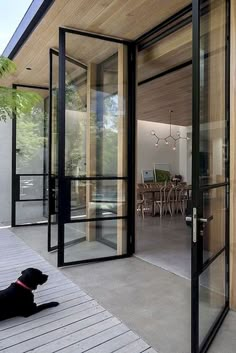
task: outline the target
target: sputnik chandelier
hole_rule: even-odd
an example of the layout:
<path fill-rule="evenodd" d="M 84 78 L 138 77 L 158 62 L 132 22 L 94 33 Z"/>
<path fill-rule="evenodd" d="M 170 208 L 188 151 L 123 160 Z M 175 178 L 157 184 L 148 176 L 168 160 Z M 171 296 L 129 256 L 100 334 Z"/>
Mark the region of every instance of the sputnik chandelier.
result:
<path fill-rule="evenodd" d="M 165 143 L 167 146 L 172 139 L 173 143 L 174 141 L 173 150 L 176 150 L 176 144 L 180 139 L 188 141 L 190 138 L 186 136 L 187 137 L 181 137 L 179 130 L 177 133 L 177 137 L 173 136 L 172 133 L 172 116 L 173 110 L 171 110 L 169 111 L 170 121 L 170 130 L 169 135 L 165 137 L 161 137 L 157 136 L 156 132 L 153 130 L 152 129 L 151 133 L 156 139 L 156 141 L 155 146 L 158 147 L 160 141 L 165 141 Z"/>

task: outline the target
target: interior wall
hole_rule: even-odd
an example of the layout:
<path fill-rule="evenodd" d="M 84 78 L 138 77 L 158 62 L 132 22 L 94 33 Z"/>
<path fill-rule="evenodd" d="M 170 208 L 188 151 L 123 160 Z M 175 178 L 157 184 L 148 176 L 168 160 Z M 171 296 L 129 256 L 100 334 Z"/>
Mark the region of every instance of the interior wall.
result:
<path fill-rule="evenodd" d="M 11 174 L 12 152 L 12 122 L 10 118 L 6 122 L 0 121 L 0 140 L 1 144 L 0 149 L 0 160 L 1 164 L 0 179 L 0 223 L 2 222 L 10 224 L 11 216 Z"/>
<path fill-rule="evenodd" d="M 137 125 L 137 182 L 140 183 L 141 181 L 141 169 L 153 169 L 155 163 L 168 163 L 170 167 L 171 174 L 181 174 L 186 182 L 187 180 L 188 168 L 186 163 L 188 154 L 188 147 L 189 143 L 184 140 L 177 142 L 176 147 L 176 152 L 172 148 L 172 143 L 166 145 L 164 141 L 160 141 L 158 148 L 155 145 L 156 139 L 151 133 L 152 130 L 156 131 L 157 135 L 161 137 L 166 137 L 169 133 L 169 125 L 153 122 L 138 120 Z M 180 132 L 183 137 L 187 135 L 187 128 L 173 125 L 172 130 L 173 135 L 176 135 L 178 131 Z"/>

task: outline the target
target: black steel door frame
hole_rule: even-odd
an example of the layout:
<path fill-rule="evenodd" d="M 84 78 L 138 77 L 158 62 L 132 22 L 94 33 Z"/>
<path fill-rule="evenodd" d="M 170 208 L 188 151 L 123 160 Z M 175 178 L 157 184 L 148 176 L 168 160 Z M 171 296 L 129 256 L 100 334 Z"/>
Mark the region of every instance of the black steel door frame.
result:
<path fill-rule="evenodd" d="M 58 175 L 52 175 L 52 130 L 53 120 L 52 111 L 53 107 L 52 103 L 53 99 L 52 98 L 54 86 L 53 88 L 53 58 L 55 57 L 59 58 L 59 50 L 51 48 L 49 50 L 49 116 L 48 139 L 48 168 L 49 172 L 48 183 L 48 235 L 47 239 L 48 247 L 48 252 L 58 250 L 58 245 L 52 245 L 52 240 L 51 231 L 52 223 L 51 216 L 56 214 L 57 219 L 56 224 L 58 224 L 58 210 L 56 210 L 56 199 L 57 187 L 56 182 L 58 179 Z M 88 69 L 84 64 L 77 60 L 67 55 L 65 57 L 67 61 L 75 65 L 77 65 L 85 69 Z M 59 110 L 58 112 L 59 102 L 59 98 L 57 94 L 57 114 L 56 118 L 58 124 L 58 118 Z M 71 245 L 77 242 L 76 241 L 66 242 L 66 245 Z M 59 85 L 59 78 L 58 83 Z M 59 92 L 59 86 L 58 89 Z"/>
<path fill-rule="evenodd" d="M 135 208 L 135 148 L 135 111 L 136 77 L 136 45 L 134 42 L 118 38 L 73 28 L 61 27 L 59 29 L 59 99 L 58 134 L 58 138 L 60 142 L 58 146 L 58 186 L 59 190 L 58 197 L 58 267 L 85 263 L 111 260 L 128 257 L 132 255 L 134 251 Z M 66 52 L 65 48 L 66 34 L 67 33 L 104 40 L 115 43 L 119 43 L 127 46 L 128 52 L 128 95 L 129 99 L 128 108 L 128 130 L 127 163 L 128 177 L 94 177 L 72 178 L 65 176 L 65 72 Z M 121 217 L 106 217 L 106 220 L 123 219 L 127 219 L 127 254 L 123 255 L 112 256 L 99 258 L 95 258 L 70 262 L 65 262 L 64 255 L 65 240 L 64 231 L 64 224 L 68 222 L 68 200 L 66 196 L 68 193 L 68 184 L 72 179 L 81 180 L 127 180 L 128 193 L 128 205 L 127 216 Z M 84 221 L 99 221 L 104 219 L 97 218 L 95 219 L 87 219 Z"/>
<path fill-rule="evenodd" d="M 192 217 L 193 223 L 196 222 L 196 227 L 192 226 L 191 275 L 192 281 L 191 288 L 191 353 L 206 353 L 222 324 L 229 310 L 229 216 L 229 169 L 230 153 L 229 149 L 230 145 L 230 51 L 230 0 L 226 0 L 226 36 L 225 41 L 226 45 L 225 56 L 225 107 L 226 129 L 225 142 L 226 148 L 225 152 L 227 157 L 225 163 L 226 175 L 226 179 L 224 183 L 202 186 L 201 187 L 199 178 L 200 172 L 200 156 L 199 152 L 200 130 L 200 47 L 201 25 L 201 18 L 202 14 L 201 5 L 207 1 L 199 0 L 193 0 L 192 7 L 193 31 L 192 29 L 193 52 L 192 65 L 193 69 L 192 88 L 192 127 L 193 133 L 192 146 L 192 199 L 193 213 Z M 223 253 L 225 251 L 225 289 L 226 293 L 224 310 L 219 315 L 201 344 L 199 344 L 199 283 L 199 277 L 210 264 L 219 256 Z M 202 215 L 202 197 L 203 193 L 211 189 L 219 188 L 224 186 L 226 190 L 226 205 L 227 209 L 226 214 L 225 241 L 225 246 L 212 258 L 204 264 L 202 256 L 203 246 L 201 231 L 202 227 L 199 220 Z"/>
<path fill-rule="evenodd" d="M 47 222 L 37 223 L 17 224 L 16 219 L 16 203 L 20 201 L 25 202 L 43 201 L 44 212 L 45 214 L 45 204 L 47 200 L 46 191 L 47 186 L 46 177 L 49 175 L 46 171 L 46 144 L 44 141 L 44 154 L 43 169 L 43 173 L 38 174 L 38 173 L 31 174 L 27 173 L 16 173 L 16 152 L 17 154 L 16 145 L 17 114 L 13 110 L 12 117 L 12 175 L 12 181 L 11 186 L 12 184 L 11 201 L 11 227 L 31 226 L 34 225 L 38 226 L 47 224 Z M 44 183 L 43 195 L 43 199 L 32 199 L 20 200 L 19 193 L 20 193 L 19 186 L 21 176 L 43 176 L 44 178 L 43 185 Z M 42 90 L 48 91 L 48 87 L 44 87 L 40 86 L 23 84 L 12 84 L 12 88 L 16 90 L 18 88 L 24 88 Z M 47 130 L 46 122 L 44 119 L 44 135 L 45 139 Z"/>

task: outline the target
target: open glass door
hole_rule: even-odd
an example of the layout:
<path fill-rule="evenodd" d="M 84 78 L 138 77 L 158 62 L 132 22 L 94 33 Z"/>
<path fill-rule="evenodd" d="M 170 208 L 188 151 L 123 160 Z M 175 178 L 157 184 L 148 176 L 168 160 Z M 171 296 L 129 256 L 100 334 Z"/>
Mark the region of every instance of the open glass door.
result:
<path fill-rule="evenodd" d="M 59 96 L 58 149 L 58 265 L 62 266 L 91 261 L 113 259 L 130 255 L 133 250 L 134 228 L 133 224 L 134 220 L 133 194 L 134 186 L 134 144 L 132 127 L 134 122 L 135 62 L 135 47 L 132 43 L 111 37 L 69 28 L 59 28 Z"/>
<path fill-rule="evenodd" d="M 212 0 L 208 1 L 194 0 L 193 5 L 193 131 L 192 166 L 193 178 L 192 182 L 193 192 L 193 201 L 192 268 L 192 353 L 206 352 L 210 345 L 228 311 L 229 305 L 229 32 L 228 28 L 229 14 L 229 0 Z"/>
<path fill-rule="evenodd" d="M 48 144 L 49 145 L 48 152 L 49 173 L 48 182 L 49 188 L 48 215 L 48 251 L 56 250 L 58 242 L 57 240 L 58 234 L 58 90 L 59 78 L 58 80 L 59 72 L 59 52 L 53 49 L 50 49 L 49 56 L 50 77 L 49 82 L 49 121 Z"/>

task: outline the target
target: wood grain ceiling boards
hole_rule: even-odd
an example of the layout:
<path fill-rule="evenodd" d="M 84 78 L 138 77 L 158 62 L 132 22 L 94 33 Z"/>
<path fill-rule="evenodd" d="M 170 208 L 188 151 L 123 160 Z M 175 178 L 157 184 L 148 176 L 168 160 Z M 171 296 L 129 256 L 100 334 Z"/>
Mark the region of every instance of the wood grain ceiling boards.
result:
<path fill-rule="evenodd" d="M 173 125 L 188 126 L 192 125 L 192 65 L 190 65 L 185 68 L 147 83 L 138 87 L 137 98 L 137 119 L 162 123 L 169 123 L 169 110 L 173 109 L 172 121 Z"/>
<path fill-rule="evenodd" d="M 115 36 L 128 39 L 134 39 L 152 28 L 190 3 L 190 0 L 177 0 L 173 1 L 159 0 L 56 0 L 53 5 L 26 42 L 14 59 L 17 65 L 18 69 L 14 76 L 5 83 L 24 83 L 38 85 L 48 85 L 48 52 L 50 47 L 58 48 L 58 27 L 63 26 L 73 27 Z M 33 71 L 27 71 L 25 67 L 31 67 Z M 78 40 L 78 47 L 82 44 Z"/>
<path fill-rule="evenodd" d="M 138 80 L 139 82 L 143 80 L 165 71 L 184 62 L 191 60 L 192 56 L 192 26 L 188 25 L 165 38 L 160 41 L 155 45 L 144 50 L 139 53 L 138 58 Z"/>

